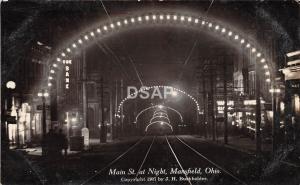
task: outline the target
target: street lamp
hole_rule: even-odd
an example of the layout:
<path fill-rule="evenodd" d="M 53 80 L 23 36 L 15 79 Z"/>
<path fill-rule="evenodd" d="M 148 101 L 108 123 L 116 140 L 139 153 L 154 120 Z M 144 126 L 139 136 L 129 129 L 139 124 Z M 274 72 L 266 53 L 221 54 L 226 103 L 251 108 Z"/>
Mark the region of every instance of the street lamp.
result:
<path fill-rule="evenodd" d="M 42 104 L 43 102 L 42 107 L 42 141 L 45 142 L 46 130 L 46 97 L 50 96 L 49 95 L 49 93 L 47 92 L 44 91 L 46 90 L 42 90 L 42 92 L 38 93 L 38 96 L 42 98 Z M 45 153 L 44 146 L 42 146 L 42 155 L 45 156 Z"/>
<path fill-rule="evenodd" d="M 13 89 L 12 90 L 16 88 L 16 85 L 14 81 L 9 81 L 6 83 L 6 87 L 9 89 Z"/>

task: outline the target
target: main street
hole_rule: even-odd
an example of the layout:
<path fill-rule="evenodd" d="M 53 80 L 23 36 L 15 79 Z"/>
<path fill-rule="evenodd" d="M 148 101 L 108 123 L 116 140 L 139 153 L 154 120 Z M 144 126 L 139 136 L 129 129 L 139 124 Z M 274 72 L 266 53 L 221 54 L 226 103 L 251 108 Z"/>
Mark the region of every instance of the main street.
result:
<path fill-rule="evenodd" d="M 237 184 L 254 184 L 260 182 L 259 174 L 264 172 L 265 168 L 260 172 L 256 163 L 258 159 L 254 156 L 226 147 L 210 143 L 199 137 L 179 135 L 181 136 L 167 135 L 165 136 L 147 136 L 123 140 L 115 143 L 105 144 L 100 146 L 96 145 L 86 152 L 70 155 L 63 159 L 54 159 L 50 161 L 44 161 L 37 157 L 25 156 L 31 160 L 31 167 L 38 170 L 31 173 L 31 179 L 24 179 L 24 174 L 17 173 L 10 175 L 15 176 L 15 182 L 23 178 L 23 184 L 29 184 L 33 183 L 40 184 L 43 182 L 47 184 L 122 184 L 126 183 L 141 184 L 226 184 L 230 185 Z M 295 179 L 288 179 L 298 172 L 292 169 L 284 179 L 292 183 Z M 270 184 L 277 181 L 279 177 L 278 176 L 272 179 L 264 179 L 265 184 Z M 38 173 L 41 178 L 40 181 L 35 177 Z M 14 182 L 11 178 L 10 184 Z"/>
<path fill-rule="evenodd" d="M 300 176 L 300 74 L 299 1 L 233 1 L 229 0 L 215 1 L 210 0 L 198 1 L 101 1 L 38 1 L 22 2 L 7 0 L 1 2 L 2 47 L 1 64 L 1 149 L 2 156 L 1 179 L 3 184 L 192 184 L 209 184 L 298 185 Z"/>

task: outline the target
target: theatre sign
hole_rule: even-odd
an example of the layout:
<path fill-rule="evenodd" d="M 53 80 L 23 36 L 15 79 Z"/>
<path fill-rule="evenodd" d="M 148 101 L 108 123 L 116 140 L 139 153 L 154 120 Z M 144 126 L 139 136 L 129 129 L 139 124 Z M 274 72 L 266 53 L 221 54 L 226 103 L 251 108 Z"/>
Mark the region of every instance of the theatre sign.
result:
<path fill-rule="evenodd" d="M 69 89 L 70 83 L 70 65 L 72 64 L 72 60 L 63 60 L 63 64 L 65 65 L 65 89 Z"/>

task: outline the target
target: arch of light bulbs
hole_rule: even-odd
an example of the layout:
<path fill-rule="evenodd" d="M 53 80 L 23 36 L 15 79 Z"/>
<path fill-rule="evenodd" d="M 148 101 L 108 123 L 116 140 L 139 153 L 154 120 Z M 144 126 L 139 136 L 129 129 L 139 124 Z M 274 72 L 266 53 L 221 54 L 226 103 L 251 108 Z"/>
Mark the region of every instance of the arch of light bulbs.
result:
<path fill-rule="evenodd" d="M 170 123 L 170 120 L 167 115 L 165 116 L 160 116 L 152 115 L 154 116 L 150 119 L 150 123 L 151 122 L 156 119 L 164 119 L 168 120 L 168 123 Z"/>
<path fill-rule="evenodd" d="M 173 129 L 172 124 L 171 126 L 168 122 L 162 121 L 155 121 L 153 122 L 152 122 L 146 126 L 145 132 L 147 132 L 147 131 L 149 127 L 150 126 L 154 124 L 160 123 L 161 124 L 169 126 L 173 133 Z"/>
<path fill-rule="evenodd" d="M 155 109 L 154 114 L 157 113 L 162 113 L 160 112 L 164 113 L 167 113 L 167 111 L 160 108 L 159 109 L 161 110 L 156 110 Z M 156 107 L 160 107 L 165 108 L 164 106 L 159 105 Z"/>
<path fill-rule="evenodd" d="M 137 115 L 135 119 L 134 123 L 137 123 L 138 119 L 142 114 L 148 110 L 156 108 L 159 108 L 157 107 L 161 105 L 153 105 L 155 106 L 151 106 L 140 111 Z M 180 112 L 177 110 L 171 107 L 163 105 L 163 108 L 165 108 L 175 112 L 180 118 L 181 122 L 183 122 L 183 118 Z M 154 113 L 154 115 L 161 113 L 167 114 L 168 113 L 164 110 L 155 110 Z"/>
<path fill-rule="evenodd" d="M 126 101 L 133 99 L 130 97 L 133 97 L 142 91 L 148 90 L 146 91 L 148 91 L 155 88 L 171 88 L 172 90 L 172 92 L 179 92 L 184 95 L 188 97 L 195 103 L 197 110 L 198 114 L 201 114 L 200 107 L 198 101 L 191 95 L 184 91 L 174 87 L 170 86 L 158 85 L 159 86 L 154 86 L 144 87 L 134 93 L 133 93 L 129 95 L 121 101 L 119 105 L 118 104 L 118 108 L 116 116 L 120 118 L 121 108 Z"/>
<path fill-rule="evenodd" d="M 150 126 L 154 124 L 160 123 L 162 125 L 166 125 L 170 127 L 173 133 L 173 128 L 170 124 L 170 119 L 169 121 L 168 114 L 161 108 L 163 108 L 162 105 L 158 105 L 157 107 L 160 107 L 155 111 L 154 112 L 154 113 L 148 124 L 145 129 L 145 131 L 146 133 L 149 127 Z M 166 119 L 166 121 L 159 120 L 155 121 L 152 121 L 158 118 L 159 119 L 164 118 L 162 119 Z M 160 114 L 161 113 L 165 114 L 165 116 L 156 116 L 156 114 Z"/>
<path fill-rule="evenodd" d="M 164 116 L 168 114 L 164 112 L 157 112 L 156 114 L 155 112 L 153 116 Z"/>
<path fill-rule="evenodd" d="M 243 47 L 256 56 L 256 62 L 261 64 L 261 68 L 265 71 L 264 75 L 267 83 L 274 82 L 274 80 L 271 75 L 270 70 L 271 62 L 265 58 L 266 56 L 257 46 L 246 37 L 229 27 L 210 20 L 206 18 L 193 15 L 178 13 L 163 12 L 157 13 L 149 12 L 151 13 L 144 13 L 137 15 L 126 17 L 111 19 L 108 21 L 98 25 L 90 30 L 86 31 L 81 35 L 74 39 L 70 42 L 62 49 L 50 60 L 50 64 L 48 72 L 47 83 L 48 89 L 43 90 L 48 90 L 51 88 L 53 81 L 56 77 L 56 73 L 63 68 L 63 59 L 69 59 L 75 56 L 77 50 L 81 50 L 85 46 L 94 43 L 95 40 L 99 40 L 110 34 L 133 27 L 136 27 L 144 25 L 177 25 L 188 26 L 203 30 L 204 29 L 223 37 L 238 44 Z M 124 103 L 123 101 L 121 105 Z M 198 104 L 197 107 L 198 110 Z"/>

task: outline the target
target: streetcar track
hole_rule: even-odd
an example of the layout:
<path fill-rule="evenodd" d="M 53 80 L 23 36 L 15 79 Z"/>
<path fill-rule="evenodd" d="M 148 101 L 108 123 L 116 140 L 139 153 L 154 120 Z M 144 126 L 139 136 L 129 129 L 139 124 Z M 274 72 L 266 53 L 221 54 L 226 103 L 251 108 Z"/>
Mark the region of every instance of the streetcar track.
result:
<path fill-rule="evenodd" d="M 82 183 L 79 185 L 84 185 L 97 176 L 105 170 L 114 164 L 118 161 L 125 155 L 138 145 L 144 140 L 146 136 L 143 136 L 142 138 L 130 147 L 124 152 L 105 166 L 99 171 L 95 174 L 93 175 Z M 189 145 L 177 136 L 175 136 L 180 142 L 191 150 L 196 154 L 207 161 L 215 166 L 233 178 L 239 182 L 244 185 L 248 185 L 230 172 L 226 170 L 219 165 L 215 163 L 203 155 L 195 149 Z M 182 171 L 186 178 L 189 185 L 192 185 L 191 181 L 179 160 L 177 156 L 168 139 L 168 136 L 165 136 L 168 146 L 170 149 L 175 159 Z M 139 174 L 139 173 L 144 165 L 146 160 L 148 157 L 152 147 L 156 138 L 156 136 L 154 136 L 150 145 L 148 148 L 146 153 L 139 167 L 135 177 L 137 178 Z"/>
<path fill-rule="evenodd" d="M 142 138 L 130 147 L 124 152 L 121 154 L 116 158 L 109 163 L 105 166 L 99 171 L 95 174 L 90 177 L 86 180 L 79 185 L 83 185 L 87 183 L 91 180 L 97 176 L 105 170 L 121 159 L 121 158 L 134 148 L 143 141 L 146 136 L 143 136 Z"/>
<path fill-rule="evenodd" d="M 224 169 L 224 168 L 217 164 L 212 161 L 203 155 L 198 151 L 189 145 L 177 136 L 175 136 L 179 141 L 194 152 L 199 156 L 201 157 L 221 170 L 236 180 L 240 183 L 244 185 L 248 185 L 246 183 L 234 175 L 230 172 Z"/>
<path fill-rule="evenodd" d="M 192 185 L 191 181 L 190 180 L 187 175 L 187 174 L 183 168 L 180 162 L 179 161 L 179 160 L 176 155 L 171 145 L 168 140 L 167 136 L 165 136 L 167 143 L 172 153 L 176 160 L 176 161 L 180 167 L 185 176 L 188 181 L 189 184 Z"/>
<path fill-rule="evenodd" d="M 140 174 L 139 173 L 143 166 L 146 160 L 151 149 L 153 144 L 156 137 L 157 136 L 154 136 L 152 142 L 149 147 L 143 160 L 139 168 L 135 177 L 136 177 Z"/>

